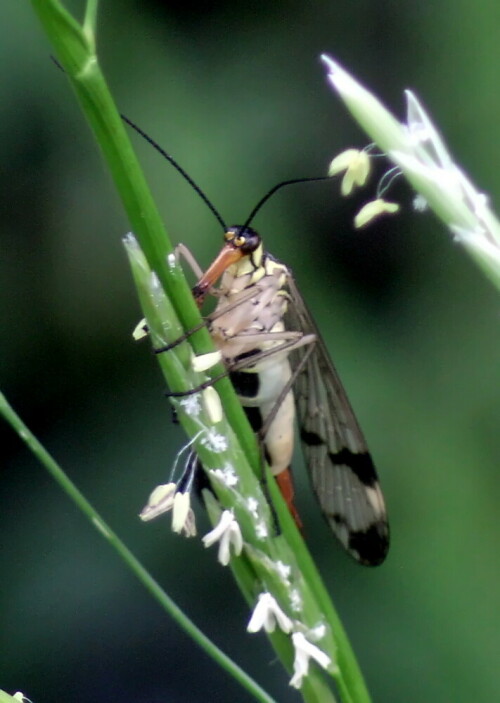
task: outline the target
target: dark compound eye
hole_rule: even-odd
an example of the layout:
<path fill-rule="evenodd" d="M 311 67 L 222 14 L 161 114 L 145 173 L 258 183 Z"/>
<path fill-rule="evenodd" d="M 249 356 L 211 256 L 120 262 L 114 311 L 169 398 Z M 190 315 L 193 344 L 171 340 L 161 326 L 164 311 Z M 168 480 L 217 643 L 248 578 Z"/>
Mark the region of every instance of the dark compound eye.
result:
<path fill-rule="evenodd" d="M 261 237 L 256 231 L 249 227 L 242 228 L 241 226 L 232 226 L 225 234 L 226 241 L 232 241 L 235 247 L 240 248 L 244 254 L 251 254 L 261 245 Z M 227 236 L 232 232 L 232 238 Z"/>

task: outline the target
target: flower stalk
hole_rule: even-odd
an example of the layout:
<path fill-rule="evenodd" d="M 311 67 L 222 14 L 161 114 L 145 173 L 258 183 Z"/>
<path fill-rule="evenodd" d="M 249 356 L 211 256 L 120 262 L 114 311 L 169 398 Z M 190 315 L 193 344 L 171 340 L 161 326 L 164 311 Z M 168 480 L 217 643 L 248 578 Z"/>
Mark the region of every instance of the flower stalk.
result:
<path fill-rule="evenodd" d="M 474 186 L 468 176 L 454 161 L 437 129 L 415 95 L 409 90 L 405 91 L 407 103 L 407 118 L 405 123 L 401 123 L 385 108 L 381 102 L 333 59 L 323 54 L 322 59 L 328 69 L 328 80 L 358 123 L 405 177 L 419 195 L 419 208 L 424 201 L 444 223 L 456 241 L 462 244 L 494 284 L 500 289 L 500 222 L 488 204 L 488 197 Z"/>

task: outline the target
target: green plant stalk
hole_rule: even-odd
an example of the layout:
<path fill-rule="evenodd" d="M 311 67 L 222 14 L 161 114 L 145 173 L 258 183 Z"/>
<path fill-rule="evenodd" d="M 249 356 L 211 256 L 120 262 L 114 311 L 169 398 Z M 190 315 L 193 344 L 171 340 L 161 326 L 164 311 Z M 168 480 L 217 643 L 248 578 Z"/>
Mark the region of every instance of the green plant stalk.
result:
<path fill-rule="evenodd" d="M 266 703 L 273 703 L 273 699 L 234 662 L 201 632 L 152 577 L 136 557 L 112 530 L 33 434 L 9 404 L 3 393 L 0 392 L 0 414 L 12 427 L 62 489 L 89 520 L 103 538 L 108 542 L 138 579 L 180 627 L 213 659 L 232 676 L 259 701 Z"/>
<path fill-rule="evenodd" d="M 183 276 L 178 274 L 176 267 L 167 267 L 167 257 L 172 248 L 166 236 L 159 216 L 97 62 L 94 34 L 96 2 L 88 2 L 83 30 L 56 0 L 31 0 L 55 49 L 56 54 L 70 81 L 107 162 L 137 238 L 151 270 L 155 271 L 184 329 L 192 329 L 200 320 L 199 313 Z M 278 559 L 284 552 L 296 563 L 313 597 L 310 604 L 313 611 L 321 609 L 330 627 L 335 641 L 337 671 L 332 675 L 336 681 L 344 703 L 368 703 L 370 699 L 358 666 L 345 634 L 318 573 L 289 515 L 280 493 L 270 481 L 270 488 L 276 507 L 282 530 L 282 537 L 271 540 L 270 555 Z M 254 470 L 260 469 L 255 439 L 230 383 L 226 379 L 216 384 L 227 418 Z M 182 390 L 189 386 L 185 366 L 181 363 L 183 371 L 167 360 L 170 355 L 163 355 L 166 359 L 162 363 L 171 388 Z M 190 342 L 197 354 L 211 350 L 211 340 L 206 330 L 202 329 L 191 337 Z M 301 692 L 307 696 L 318 672 L 314 666 Z M 325 701 L 324 693 L 309 696 L 306 700 Z M 199 450 L 204 465 L 210 466 L 210 459 Z M 253 599 L 256 594 L 247 589 L 246 598 Z M 243 481 L 245 476 L 244 466 L 240 466 Z M 222 369 L 214 369 L 216 375 Z"/>

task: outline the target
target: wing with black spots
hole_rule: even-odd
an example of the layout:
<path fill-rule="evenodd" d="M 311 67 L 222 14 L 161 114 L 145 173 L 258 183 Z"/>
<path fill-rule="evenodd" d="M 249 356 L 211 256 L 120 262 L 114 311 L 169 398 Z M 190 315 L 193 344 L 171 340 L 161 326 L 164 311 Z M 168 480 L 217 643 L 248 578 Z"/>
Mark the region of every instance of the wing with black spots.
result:
<path fill-rule="evenodd" d="M 293 370 L 303 363 L 293 386 L 302 443 L 311 483 L 322 511 L 331 528 L 346 550 L 359 562 L 366 565 L 378 565 L 385 559 L 389 545 L 389 529 L 384 500 L 379 484 L 377 474 L 363 435 L 341 382 L 315 324 L 291 276 L 288 283 L 291 301 L 286 316 L 286 328 L 316 335 L 315 347 L 304 362 L 309 347 L 305 346 L 293 351 L 290 358 Z"/>

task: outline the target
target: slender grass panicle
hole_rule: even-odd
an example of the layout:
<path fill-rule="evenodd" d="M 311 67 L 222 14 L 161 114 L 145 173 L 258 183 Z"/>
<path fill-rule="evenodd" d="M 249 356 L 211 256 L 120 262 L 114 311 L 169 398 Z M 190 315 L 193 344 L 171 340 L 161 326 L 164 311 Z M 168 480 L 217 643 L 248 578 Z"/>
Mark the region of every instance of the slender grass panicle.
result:
<path fill-rule="evenodd" d="M 419 196 L 414 202 L 415 212 L 421 212 L 427 205 L 441 219 L 452 234 L 455 241 L 462 244 L 496 286 L 500 289 L 500 222 L 489 206 L 487 195 L 477 190 L 465 172 L 454 161 L 437 129 L 413 92 L 405 90 L 407 106 L 406 122 L 401 123 L 383 106 L 381 102 L 333 59 L 323 54 L 322 59 L 327 68 L 329 82 L 363 129 L 387 157 L 408 180 Z M 358 215 L 355 222 L 357 227 L 366 225 L 372 218 L 385 212 L 393 213 L 397 211 L 397 206 L 377 198 L 376 202 L 367 204 Z M 367 153 L 350 150 L 332 162 L 332 166 L 340 164 L 347 169 L 342 185 L 343 191 L 349 192 L 356 179 L 350 173 L 357 165 L 358 153 Z M 363 174 L 368 168 L 363 165 Z"/>

